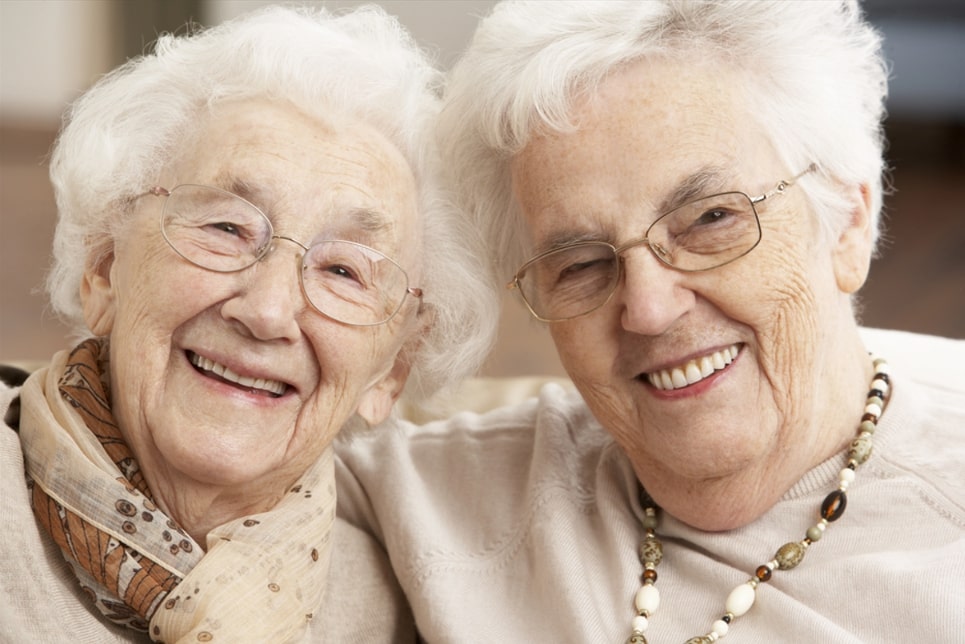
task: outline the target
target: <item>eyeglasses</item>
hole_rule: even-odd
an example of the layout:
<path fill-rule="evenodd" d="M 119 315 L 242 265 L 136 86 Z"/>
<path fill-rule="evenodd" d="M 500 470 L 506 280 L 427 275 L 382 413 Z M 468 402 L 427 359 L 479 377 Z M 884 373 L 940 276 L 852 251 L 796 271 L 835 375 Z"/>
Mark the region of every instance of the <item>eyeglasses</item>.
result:
<path fill-rule="evenodd" d="M 160 219 L 161 234 L 173 250 L 188 262 L 208 270 L 225 273 L 241 271 L 255 264 L 272 250 L 274 240 L 280 239 L 292 242 L 304 250 L 301 260 L 300 285 L 306 299 L 316 311 L 336 321 L 353 326 L 375 326 L 387 322 L 399 312 L 407 296 L 422 298 L 423 290 L 409 286 L 407 274 L 400 265 L 379 251 L 358 243 L 341 240 L 326 240 L 307 246 L 289 237 L 274 234 L 271 222 L 259 208 L 235 194 L 214 187 L 184 184 L 170 190 L 156 186 L 146 194 L 165 198 Z"/>
<path fill-rule="evenodd" d="M 647 230 L 644 237 L 618 247 L 603 241 L 577 242 L 539 254 L 522 265 L 506 288 L 517 288 L 533 316 L 544 322 L 563 321 L 587 314 L 603 306 L 612 295 L 621 279 L 625 253 L 632 248 L 645 244 L 662 263 L 682 272 L 706 271 L 725 265 L 751 252 L 761 240 L 761 230 L 756 205 L 775 195 L 782 194 L 802 176 L 817 167 L 813 164 L 790 180 L 782 180 L 770 191 L 754 198 L 740 192 L 729 192 L 701 198 L 678 207 L 658 217 Z"/>

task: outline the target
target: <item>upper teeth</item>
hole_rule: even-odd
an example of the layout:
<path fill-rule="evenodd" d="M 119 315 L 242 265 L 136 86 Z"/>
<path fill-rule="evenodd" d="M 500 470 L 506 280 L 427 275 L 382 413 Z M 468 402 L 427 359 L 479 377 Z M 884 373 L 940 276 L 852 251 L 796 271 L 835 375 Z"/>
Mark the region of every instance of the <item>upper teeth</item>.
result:
<path fill-rule="evenodd" d="M 260 378 L 253 378 L 239 375 L 223 365 L 216 363 L 211 360 L 193 353 L 190 353 L 190 359 L 191 363 L 200 369 L 211 372 L 226 380 L 248 388 L 264 390 L 274 394 L 281 395 L 286 390 L 286 384 L 278 381 Z"/>
<path fill-rule="evenodd" d="M 696 383 L 717 371 L 723 369 L 732 362 L 739 352 L 739 345 L 736 344 L 708 355 L 688 361 L 686 364 L 668 369 L 655 371 L 647 374 L 647 378 L 651 385 L 660 390 L 669 390 L 681 388 Z"/>

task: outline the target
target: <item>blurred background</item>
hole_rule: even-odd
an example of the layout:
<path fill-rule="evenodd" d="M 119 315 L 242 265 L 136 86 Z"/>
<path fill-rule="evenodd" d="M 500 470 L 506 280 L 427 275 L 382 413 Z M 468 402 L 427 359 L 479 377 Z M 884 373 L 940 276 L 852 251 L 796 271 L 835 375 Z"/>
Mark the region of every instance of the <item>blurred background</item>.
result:
<path fill-rule="evenodd" d="M 269 3 L 258 0 L 0 0 L 0 360 L 46 359 L 69 344 L 63 327 L 46 306 L 43 287 L 56 213 L 45 160 L 57 133 L 63 108 L 102 74 L 129 58 L 148 50 L 158 33 L 181 30 L 188 20 L 209 26 Z M 861 293 L 862 319 L 867 326 L 895 328 L 965 339 L 965 3 L 957 0 L 868 0 L 863 3 L 868 16 L 886 35 L 886 51 L 893 68 L 887 127 L 894 193 L 885 199 L 887 228 L 880 258 L 873 263 L 869 281 Z M 398 16 L 420 42 L 435 53 L 440 65 L 447 68 L 465 47 L 479 18 L 495 3 L 485 0 L 382 0 L 379 4 Z M 499 344 L 484 370 L 487 375 L 563 374 L 546 333 L 508 293 Z M 345 1 L 314 2 L 338 11 L 365 3 Z"/>

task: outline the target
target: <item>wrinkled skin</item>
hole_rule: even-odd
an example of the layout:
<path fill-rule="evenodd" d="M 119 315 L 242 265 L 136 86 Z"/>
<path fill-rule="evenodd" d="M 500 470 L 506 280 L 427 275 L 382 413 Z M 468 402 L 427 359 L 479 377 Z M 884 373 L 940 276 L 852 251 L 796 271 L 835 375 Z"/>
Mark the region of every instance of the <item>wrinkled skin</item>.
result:
<path fill-rule="evenodd" d="M 267 510 L 320 455 L 346 421 L 357 412 L 372 424 L 386 418 L 408 372 L 396 355 L 411 330 L 418 306 L 410 298 L 401 312 L 387 324 L 370 327 L 350 327 L 320 315 L 303 297 L 298 276 L 301 247 L 279 239 L 270 253 L 255 265 L 237 273 L 216 273 L 188 263 L 168 247 L 157 225 L 163 199 L 147 195 L 136 201 L 134 213 L 116 236 L 111 257 L 87 271 L 82 290 L 86 318 L 94 333 L 110 336 L 113 403 L 116 418 L 161 506 L 201 542 L 210 528 L 242 514 Z M 275 232 L 308 245 L 319 239 L 347 239 L 373 246 L 400 262 L 418 286 L 418 224 L 414 178 L 398 150 L 377 132 L 348 115 L 321 123 L 286 104 L 249 100 L 218 105 L 180 156 L 165 168 L 157 182 L 168 189 L 187 182 L 241 192 L 271 218 Z M 197 354 L 247 376 L 285 383 L 284 393 L 276 395 L 225 381 L 190 364 L 189 355 Z M 358 212 L 381 214 L 382 227 L 362 226 Z"/>
<path fill-rule="evenodd" d="M 761 245 L 743 258 L 708 272 L 682 273 L 660 263 L 644 244 L 627 252 L 623 280 L 606 306 L 582 317 L 548 325 L 563 364 L 598 419 L 626 451 L 641 482 L 665 511 L 698 528 L 721 531 L 748 523 L 767 510 L 808 470 L 841 449 L 855 434 L 872 368 L 858 335 L 850 298 L 865 280 L 872 250 L 866 186 L 840 186 L 851 207 L 834 239 L 822 234 L 802 188 L 795 186 L 758 207 L 763 231 Z M 512 163 L 513 186 L 536 251 L 563 238 L 605 240 L 617 246 L 639 238 L 672 201 L 672 193 L 700 172 L 709 172 L 710 182 L 691 198 L 732 190 L 758 196 L 805 169 L 782 166 L 771 143 L 754 124 L 752 109 L 740 96 L 741 78 L 728 68 L 685 68 L 663 61 L 640 61 L 608 77 L 594 98 L 577 104 L 574 132 L 542 134 L 531 141 Z M 685 388 L 662 392 L 647 383 L 646 373 L 675 367 L 733 345 L 740 351 L 729 367 Z"/>

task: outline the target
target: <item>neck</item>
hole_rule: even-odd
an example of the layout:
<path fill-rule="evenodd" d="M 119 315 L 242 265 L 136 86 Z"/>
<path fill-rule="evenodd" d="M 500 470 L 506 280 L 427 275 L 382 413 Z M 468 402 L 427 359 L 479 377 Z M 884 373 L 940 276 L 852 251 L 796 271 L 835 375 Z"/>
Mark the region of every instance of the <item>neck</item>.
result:
<path fill-rule="evenodd" d="M 795 433 L 799 440 L 781 442 L 755 462 L 729 473 L 711 478 L 689 478 L 655 460 L 640 462 L 631 458 L 637 477 L 663 510 L 688 525 L 705 531 L 725 531 L 749 524 L 764 514 L 809 471 L 845 449 L 854 437 L 863 412 L 869 383 L 873 374 L 872 362 L 856 334 L 855 340 L 845 359 L 836 361 L 835 367 L 817 372 L 816 381 L 821 383 L 820 393 L 816 394 L 811 405 L 792 419 L 785 419 L 784 423 L 806 423 L 807 431 Z"/>
<path fill-rule="evenodd" d="M 268 511 L 276 505 L 294 481 L 278 482 L 276 486 L 260 481 L 256 489 L 250 489 L 246 486 L 236 487 L 210 485 L 176 476 L 157 475 L 157 470 L 151 469 L 152 476 L 146 473 L 146 479 L 159 507 L 199 544 L 206 549 L 206 536 L 213 528 L 240 517 Z"/>

